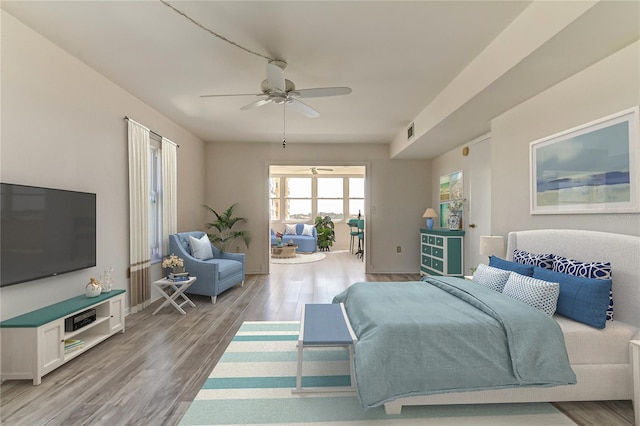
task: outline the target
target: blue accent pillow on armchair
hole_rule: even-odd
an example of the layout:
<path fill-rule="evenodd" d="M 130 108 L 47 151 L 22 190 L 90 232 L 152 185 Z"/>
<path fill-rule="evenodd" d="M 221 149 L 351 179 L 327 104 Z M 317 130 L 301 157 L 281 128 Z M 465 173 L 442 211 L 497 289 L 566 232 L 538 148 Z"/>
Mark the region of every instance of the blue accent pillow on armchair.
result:
<path fill-rule="evenodd" d="M 532 265 L 526 265 L 518 263 L 512 262 L 499 258 L 495 256 L 491 256 L 490 259 L 489 266 L 500 269 L 511 271 L 529 277 L 533 276 L 534 266 Z"/>
<path fill-rule="evenodd" d="M 609 293 L 611 289 L 611 280 L 586 278 L 561 273 L 538 267 L 535 267 L 533 277 L 544 281 L 557 282 L 560 284 L 560 293 L 558 299 L 556 312 L 562 315 L 575 320 L 601 329 L 605 328 L 607 311 L 609 303 Z"/>

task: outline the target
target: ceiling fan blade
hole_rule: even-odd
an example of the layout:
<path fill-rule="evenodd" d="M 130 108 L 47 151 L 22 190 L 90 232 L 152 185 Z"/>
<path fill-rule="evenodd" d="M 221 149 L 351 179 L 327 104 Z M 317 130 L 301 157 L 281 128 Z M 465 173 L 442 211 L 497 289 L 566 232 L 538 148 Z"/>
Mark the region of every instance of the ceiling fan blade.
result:
<path fill-rule="evenodd" d="M 270 99 L 262 99 L 255 102 L 246 105 L 240 108 L 242 110 L 248 110 L 257 108 L 272 102 L 272 100 Z"/>
<path fill-rule="evenodd" d="M 267 65 L 267 82 L 270 88 L 277 90 L 283 93 L 285 92 L 285 85 L 284 70 L 287 64 L 283 61 L 270 61 Z"/>
<path fill-rule="evenodd" d="M 260 93 L 261 94 L 257 94 L 251 93 L 253 94 L 214 94 L 200 95 L 201 98 L 214 97 L 226 97 L 245 96 L 264 96 L 264 94 Z"/>
<path fill-rule="evenodd" d="M 348 87 L 327 87 L 323 88 L 317 88 L 303 89 L 297 90 L 290 92 L 291 95 L 302 98 L 325 97 L 329 96 L 333 96 L 346 95 L 351 93 L 352 89 Z"/>
<path fill-rule="evenodd" d="M 294 99 L 290 99 L 288 102 L 293 108 L 305 115 L 311 118 L 316 118 L 320 116 L 319 112 L 309 106 L 298 100 Z"/>

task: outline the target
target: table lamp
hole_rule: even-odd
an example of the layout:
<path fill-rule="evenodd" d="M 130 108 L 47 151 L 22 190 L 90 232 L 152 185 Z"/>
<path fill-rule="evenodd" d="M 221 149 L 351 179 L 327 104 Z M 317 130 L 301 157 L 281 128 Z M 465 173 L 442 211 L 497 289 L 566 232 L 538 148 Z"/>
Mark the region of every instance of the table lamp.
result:
<path fill-rule="evenodd" d="M 505 254 L 504 243 L 504 238 L 501 236 L 480 236 L 480 245 L 479 254 L 489 256 L 487 257 L 496 256 L 504 259 Z"/>
<path fill-rule="evenodd" d="M 427 208 L 423 215 L 423 218 L 426 218 L 426 226 L 429 230 L 433 229 L 434 223 L 434 218 L 439 217 L 433 208 Z"/>

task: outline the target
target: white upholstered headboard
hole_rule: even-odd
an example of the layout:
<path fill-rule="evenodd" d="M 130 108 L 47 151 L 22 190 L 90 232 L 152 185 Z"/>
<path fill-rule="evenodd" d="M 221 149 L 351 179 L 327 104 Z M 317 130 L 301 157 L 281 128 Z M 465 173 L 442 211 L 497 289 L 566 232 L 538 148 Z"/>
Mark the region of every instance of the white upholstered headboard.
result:
<path fill-rule="evenodd" d="M 614 319 L 640 327 L 640 237 L 602 232 L 565 229 L 545 229 L 510 232 L 508 236 L 507 253 L 507 259 L 512 261 L 514 248 L 534 253 L 551 253 L 580 261 L 589 262 L 597 261 L 610 262 L 612 266 L 612 285 L 614 305 L 613 315 Z"/>

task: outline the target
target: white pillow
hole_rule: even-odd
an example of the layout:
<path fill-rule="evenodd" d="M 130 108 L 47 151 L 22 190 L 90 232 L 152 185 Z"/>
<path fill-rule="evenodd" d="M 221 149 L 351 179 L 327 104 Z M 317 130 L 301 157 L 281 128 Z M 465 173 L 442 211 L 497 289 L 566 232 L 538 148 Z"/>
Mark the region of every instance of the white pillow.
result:
<path fill-rule="evenodd" d="M 296 232 L 296 224 L 285 224 L 284 235 L 297 235 Z"/>
<path fill-rule="evenodd" d="M 198 239 L 191 236 L 189 236 L 191 248 L 192 256 L 196 258 L 201 260 L 205 260 L 212 259 L 213 255 L 210 241 L 206 233 L 202 238 Z"/>
<path fill-rule="evenodd" d="M 304 224 L 304 227 L 301 235 L 313 237 L 313 230 L 315 227 L 315 225 L 312 225 Z"/>
<path fill-rule="evenodd" d="M 504 270 L 492 267 L 485 264 L 479 264 L 473 276 L 472 281 L 489 288 L 498 292 L 502 292 L 511 274 L 511 271 Z"/>
<path fill-rule="evenodd" d="M 525 303 L 544 312 L 550 316 L 554 314 L 556 310 L 559 293 L 559 283 L 555 282 L 549 282 L 512 272 L 503 290 L 503 294 Z"/>

